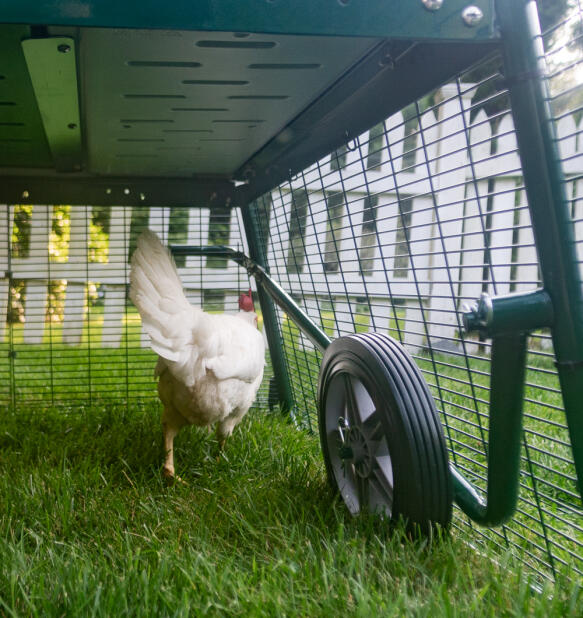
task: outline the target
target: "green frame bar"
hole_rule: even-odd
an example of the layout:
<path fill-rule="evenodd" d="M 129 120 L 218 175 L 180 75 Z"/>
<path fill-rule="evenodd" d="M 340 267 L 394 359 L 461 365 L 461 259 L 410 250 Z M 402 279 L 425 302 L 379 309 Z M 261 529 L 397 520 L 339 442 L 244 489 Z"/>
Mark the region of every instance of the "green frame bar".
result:
<path fill-rule="evenodd" d="M 580 492 L 583 484 L 583 289 L 576 252 L 574 225 L 570 212 L 549 101 L 549 90 L 545 75 L 544 50 L 535 0 L 496 0 L 498 22 L 501 28 L 504 64 L 529 206 L 544 288 L 552 301 L 554 319 L 551 327 L 557 366 Z"/>

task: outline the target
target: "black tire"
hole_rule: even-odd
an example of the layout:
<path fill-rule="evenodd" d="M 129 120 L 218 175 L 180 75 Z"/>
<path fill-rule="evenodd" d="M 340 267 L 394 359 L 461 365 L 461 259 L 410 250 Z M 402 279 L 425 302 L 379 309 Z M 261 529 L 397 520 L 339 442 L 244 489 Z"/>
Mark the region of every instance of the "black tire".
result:
<path fill-rule="evenodd" d="M 324 355 L 320 372 L 318 389 L 320 438 L 329 479 L 333 487 L 339 491 L 351 513 L 356 516 L 361 512 L 378 512 L 392 520 L 403 517 L 412 525 L 426 532 L 436 524 L 447 527 L 451 519 L 453 491 L 444 436 L 433 398 L 421 373 L 412 358 L 402 345 L 390 337 L 375 332 L 338 338 L 331 343 Z"/>

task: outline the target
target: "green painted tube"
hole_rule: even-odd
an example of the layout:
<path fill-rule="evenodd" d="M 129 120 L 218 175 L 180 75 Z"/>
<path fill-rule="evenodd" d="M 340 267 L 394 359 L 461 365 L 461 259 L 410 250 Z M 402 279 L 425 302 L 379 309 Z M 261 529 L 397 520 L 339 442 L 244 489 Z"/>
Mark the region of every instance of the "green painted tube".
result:
<path fill-rule="evenodd" d="M 302 333 L 317 347 L 323 352 L 332 341 L 323 330 L 304 312 L 287 292 L 269 276 L 264 268 L 243 253 L 226 246 L 198 246 L 176 245 L 171 247 L 171 251 L 174 255 L 193 256 L 213 256 L 231 259 L 248 270 L 248 274 L 255 278 L 258 283 L 258 293 L 266 293 L 270 300 L 274 301 L 281 309 L 285 311 Z"/>
<path fill-rule="evenodd" d="M 496 0 L 497 18 L 501 30 L 504 64 L 524 176 L 525 185 L 544 287 L 552 300 L 554 317 L 552 331 L 555 354 L 580 491 L 583 483 L 583 290 L 575 248 L 574 226 L 570 212 L 549 102 L 548 87 L 545 77 L 544 53 L 535 0 Z"/>
<path fill-rule="evenodd" d="M 283 345 L 279 332 L 277 316 L 273 302 L 262 286 L 258 286 L 258 295 L 263 318 L 263 323 L 267 338 L 277 391 L 280 408 L 283 413 L 292 413 L 294 406 L 294 400 L 289 378 Z M 263 268 L 267 267 L 264 248 L 262 248 L 256 220 L 256 205 L 252 203 L 241 209 L 244 227 L 250 254 L 250 258 Z"/>
<path fill-rule="evenodd" d="M 454 499 L 463 511 L 478 524 L 490 527 L 500 525 L 509 519 L 515 511 L 518 496 L 520 467 L 520 454 L 522 430 L 522 410 L 527 344 L 527 334 L 520 333 L 500 335 L 493 338 L 489 433 L 488 447 L 487 500 L 482 499 L 476 489 L 452 466 L 451 471 L 454 488 Z"/>

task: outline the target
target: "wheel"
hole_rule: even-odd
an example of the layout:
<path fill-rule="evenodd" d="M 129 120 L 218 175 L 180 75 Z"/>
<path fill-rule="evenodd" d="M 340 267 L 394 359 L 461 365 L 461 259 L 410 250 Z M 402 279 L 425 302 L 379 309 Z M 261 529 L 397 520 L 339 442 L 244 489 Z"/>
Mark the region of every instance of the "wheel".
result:
<path fill-rule="evenodd" d="M 320 372 L 318 389 L 320 438 L 328 476 L 333 487 L 339 491 L 350 512 L 354 515 L 364 512 L 377 512 L 395 521 L 401 515 L 411 524 L 426 532 L 436 523 L 446 527 L 451 519 L 453 492 L 443 431 L 429 388 L 412 358 L 402 345 L 388 336 L 376 333 L 367 333 L 338 338 L 330 344 L 324 355 Z"/>

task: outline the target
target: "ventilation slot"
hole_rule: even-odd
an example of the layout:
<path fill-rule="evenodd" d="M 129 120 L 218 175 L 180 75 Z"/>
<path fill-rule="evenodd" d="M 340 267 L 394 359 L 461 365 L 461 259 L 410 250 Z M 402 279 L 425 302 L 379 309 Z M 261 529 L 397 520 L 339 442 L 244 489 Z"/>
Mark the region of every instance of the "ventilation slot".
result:
<path fill-rule="evenodd" d="M 213 131 L 209 129 L 166 129 L 161 132 L 168 133 L 213 133 Z"/>
<path fill-rule="evenodd" d="M 174 120 L 170 119 L 120 119 L 120 123 L 174 123 Z"/>
<path fill-rule="evenodd" d="M 158 67 L 171 68 L 197 68 L 203 66 L 197 62 L 168 61 L 128 61 L 127 64 L 128 66 L 137 67 L 152 67 L 154 68 Z"/>
<path fill-rule="evenodd" d="M 227 97 L 228 99 L 235 100 L 284 100 L 290 97 L 287 95 L 232 95 Z"/>
<path fill-rule="evenodd" d="M 200 147 L 198 146 L 190 145 L 188 146 L 167 146 L 157 147 L 156 150 L 159 151 L 176 151 L 174 150 L 183 151 L 199 151 Z"/>
<path fill-rule="evenodd" d="M 230 49 L 270 49 L 276 46 L 276 42 L 262 41 L 230 41 L 208 40 L 203 40 L 196 43 L 196 46 L 205 48 Z"/>
<path fill-rule="evenodd" d="M 225 108 L 204 108 L 176 107 L 171 109 L 171 111 L 180 112 L 227 112 L 231 110 Z"/>
<path fill-rule="evenodd" d="M 246 85 L 250 83 L 248 81 L 238 80 L 183 80 L 182 83 L 189 85 L 217 85 L 224 86 L 222 85 L 231 86 L 237 86 Z"/>
<path fill-rule="evenodd" d="M 131 142 L 133 143 L 138 142 L 142 143 L 149 142 L 147 143 L 156 142 L 164 142 L 165 140 L 161 138 L 118 138 L 117 141 L 120 142 Z"/>
<path fill-rule="evenodd" d="M 230 124 L 237 123 L 263 123 L 264 121 L 265 120 L 257 119 L 235 119 L 231 120 L 227 119 L 216 119 L 211 122 L 216 123 L 232 123 Z"/>
<path fill-rule="evenodd" d="M 294 70 L 317 69 L 321 67 L 321 64 L 315 63 L 260 63 L 256 64 L 252 64 L 248 66 L 249 69 L 272 70 Z"/>
<path fill-rule="evenodd" d="M 185 95 L 169 94 L 123 94 L 124 98 L 131 99 L 186 99 Z"/>

